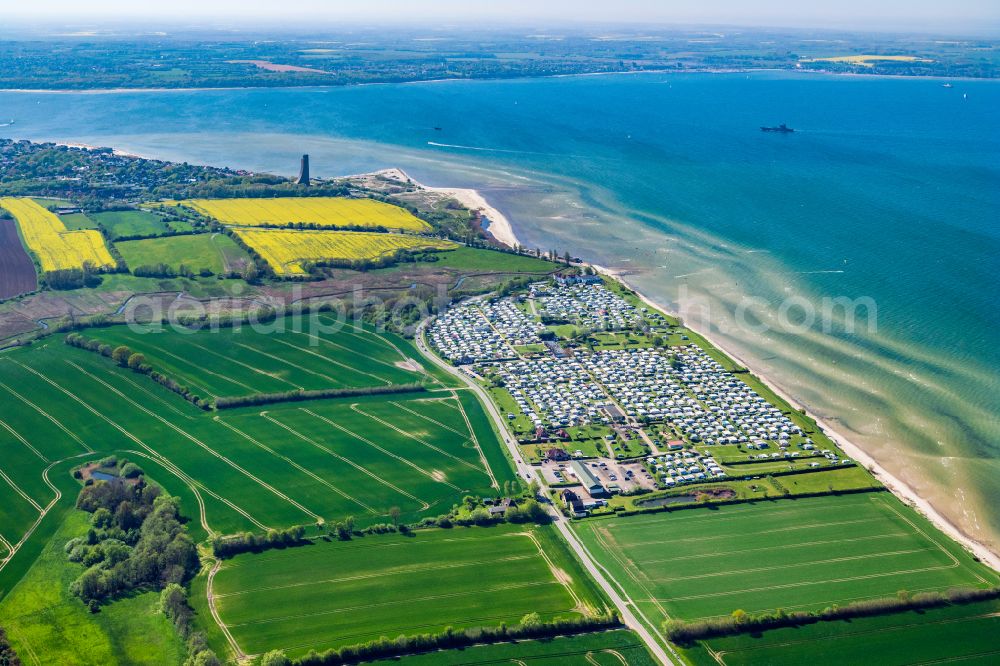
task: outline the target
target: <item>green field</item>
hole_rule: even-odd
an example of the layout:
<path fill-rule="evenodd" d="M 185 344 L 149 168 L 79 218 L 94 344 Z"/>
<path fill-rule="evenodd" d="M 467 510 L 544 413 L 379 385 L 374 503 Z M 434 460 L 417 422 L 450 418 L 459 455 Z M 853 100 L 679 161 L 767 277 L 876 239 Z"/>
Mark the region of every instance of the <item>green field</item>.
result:
<path fill-rule="evenodd" d="M 242 555 L 226 562 L 214 580 L 214 593 L 221 618 L 245 652 L 253 654 L 280 648 L 292 654 L 363 642 L 374 638 L 439 632 L 449 625 L 457 628 L 516 623 L 527 613 L 536 612 L 545 620 L 574 615 L 584 609 L 597 610 L 603 607 L 580 572 L 568 567 L 570 560 L 552 561 L 550 553 L 561 548 L 548 527 L 501 525 L 494 528 L 421 529 L 409 536 L 389 535 L 361 537 L 348 542 L 331 541 L 282 551 Z"/>
<path fill-rule="evenodd" d="M 234 409 L 216 414 L 203 412 L 145 377 L 119 368 L 103 356 L 63 345 L 55 337 L 42 344 L 0 355 L 0 447 L 5 453 L 0 490 L 3 539 L 16 544 L 54 493 L 41 474 L 51 462 L 89 453 L 127 452 L 141 464 L 161 466 L 157 477 L 170 493 L 181 497 L 184 512 L 203 533 L 256 530 L 356 516 L 359 526 L 384 521 L 390 508 L 400 507 L 404 522 L 446 512 L 466 494 L 490 494 L 514 477 L 486 417 L 472 396 L 450 390 L 269 405 L 267 409 Z"/>
<path fill-rule="evenodd" d="M 335 317 L 328 314 L 303 315 L 301 322 L 286 316 L 272 323 L 215 330 L 177 332 L 167 327 L 120 326 L 86 331 L 86 336 L 114 345 L 125 345 L 145 355 L 149 363 L 160 372 L 174 377 L 201 395 L 215 397 L 314 389 L 381 386 L 426 381 L 429 375 L 401 367 L 408 359 L 420 359 L 419 353 L 407 340 L 388 332 L 377 332 L 348 323 L 337 326 Z"/>
<path fill-rule="evenodd" d="M 421 655 L 371 662 L 375 664 L 401 664 L 405 666 L 467 666 L 493 664 L 526 664 L 530 666 L 563 666 L 567 664 L 590 664 L 594 666 L 654 666 L 656 662 L 636 635 L 630 631 L 617 630 L 569 637 L 559 637 L 548 640 L 536 640 L 480 646 L 458 650 L 439 651 Z"/>
<path fill-rule="evenodd" d="M 183 235 L 121 242 L 114 244 L 130 268 L 160 264 L 165 264 L 177 271 L 183 264 L 196 273 L 205 268 L 216 274 L 238 270 L 247 259 L 246 253 L 230 238 L 223 234 L 211 234 Z"/>
<path fill-rule="evenodd" d="M 684 485 L 665 491 L 658 491 L 648 494 L 629 496 L 619 495 L 609 499 L 609 506 L 641 511 L 656 507 L 662 497 L 691 496 L 690 504 L 702 502 L 695 496 L 699 493 L 726 490 L 732 491 L 734 499 L 751 500 L 767 500 L 821 493 L 857 491 L 862 490 L 882 490 L 883 486 L 862 466 L 852 466 L 819 468 L 805 473 L 769 476 L 762 470 L 759 474 L 754 465 L 752 470 L 746 466 L 725 468 L 732 476 L 730 480 Z"/>
<path fill-rule="evenodd" d="M 68 561 L 62 547 L 71 538 L 87 534 L 89 514 L 72 511 L 17 586 L 0 603 L 0 626 L 4 627 L 13 646 L 24 664 L 180 664 L 185 656 L 184 646 L 168 619 L 158 611 L 158 592 L 140 593 L 104 606 L 99 614 L 91 614 L 81 601 L 69 594 L 69 584 L 83 571 L 83 566 Z"/>
<path fill-rule="evenodd" d="M 997 575 L 978 563 L 953 542 L 941 535 L 924 519 L 888 493 L 866 493 L 854 495 L 787 500 L 575 523 L 575 529 L 593 555 L 604 564 L 655 627 L 668 617 L 690 620 L 728 614 L 737 609 L 754 612 L 778 609 L 816 610 L 837 603 L 894 595 L 902 589 L 912 592 L 940 590 L 963 585 L 984 587 L 997 582 Z"/>
<path fill-rule="evenodd" d="M 65 226 L 70 230 L 91 229 L 97 228 L 97 222 L 84 213 L 74 213 L 59 216 Z"/>
<path fill-rule="evenodd" d="M 221 278 L 213 276 L 203 277 L 198 276 L 169 278 L 147 277 L 138 277 L 128 273 L 110 273 L 101 275 L 102 282 L 94 291 L 99 292 L 119 292 L 142 293 L 184 292 L 186 296 L 196 299 L 227 298 L 235 295 L 242 296 L 246 294 L 246 282 L 237 278 Z"/>
<path fill-rule="evenodd" d="M 466 247 L 462 247 L 450 252 L 441 254 L 435 264 L 437 266 L 465 270 L 473 270 L 485 272 L 492 272 L 551 273 L 559 268 L 559 264 L 526 256 Z"/>
<path fill-rule="evenodd" d="M 90 214 L 89 217 L 106 229 L 112 240 L 122 236 L 156 235 L 170 231 L 171 227 L 162 216 L 147 211 L 135 210 L 127 210 L 125 211 L 114 211 Z"/>
<path fill-rule="evenodd" d="M 953 663 L 982 665 L 995 664 L 1000 660 L 1000 602 L 995 601 L 844 621 L 819 623 L 801 627 L 767 631 L 761 635 L 743 635 L 704 641 L 715 654 L 715 659 L 699 649 L 686 651 L 698 666 L 752 666 L 758 664 L 809 664 L 816 666 L 875 663 L 886 666 Z"/>

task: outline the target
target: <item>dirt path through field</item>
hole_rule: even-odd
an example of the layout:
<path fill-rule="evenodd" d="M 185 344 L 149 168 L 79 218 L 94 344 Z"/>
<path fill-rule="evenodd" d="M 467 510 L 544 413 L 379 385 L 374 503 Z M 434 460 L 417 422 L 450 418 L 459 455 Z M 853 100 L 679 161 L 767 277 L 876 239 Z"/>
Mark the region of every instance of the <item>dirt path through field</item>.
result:
<path fill-rule="evenodd" d="M 221 568 L 223 563 L 223 560 L 216 560 L 208 574 L 206 588 L 206 593 L 208 605 L 213 619 L 226 637 L 236 656 L 237 662 L 242 663 L 248 656 L 242 649 L 231 633 L 228 627 L 223 621 L 218 611 L 216 603 L 217 596 L 214 593 L 214 578 Z"/>

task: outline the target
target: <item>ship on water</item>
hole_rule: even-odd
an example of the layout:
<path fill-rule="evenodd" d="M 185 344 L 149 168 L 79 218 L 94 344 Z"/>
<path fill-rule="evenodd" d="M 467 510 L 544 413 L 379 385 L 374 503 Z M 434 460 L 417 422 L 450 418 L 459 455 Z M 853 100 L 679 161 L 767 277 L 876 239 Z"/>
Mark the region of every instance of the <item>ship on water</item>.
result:
<path fill-rule="evenodd" d="M 788 133 L 792 133 L 795 131 L 793 128 L 789 128 L 786 124 L 783 123 L 775 127 L 771 127 L 761 126 L 761 131 L 766 132 Z"/>

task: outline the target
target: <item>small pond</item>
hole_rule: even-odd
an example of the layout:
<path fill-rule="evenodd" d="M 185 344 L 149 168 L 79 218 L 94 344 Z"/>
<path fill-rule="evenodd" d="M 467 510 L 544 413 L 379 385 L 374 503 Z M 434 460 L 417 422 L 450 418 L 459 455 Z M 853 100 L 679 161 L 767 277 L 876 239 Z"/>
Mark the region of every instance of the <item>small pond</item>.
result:
<path fill-rule="evenodd" d="M 658 507 L 679 504 L 693 503 L 699 500 L 696 495 L 671 495 L 639 502 L 635 502 L 637 507 Z"/>

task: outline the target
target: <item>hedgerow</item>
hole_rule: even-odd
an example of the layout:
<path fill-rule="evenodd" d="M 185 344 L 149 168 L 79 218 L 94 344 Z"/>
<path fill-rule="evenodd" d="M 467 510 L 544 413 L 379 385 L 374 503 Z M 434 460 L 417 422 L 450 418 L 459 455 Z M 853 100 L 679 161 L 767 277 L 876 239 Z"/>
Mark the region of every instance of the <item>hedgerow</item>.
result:
<path fill-rule="evenodd" d="M 787 612 L 781 609 L 771 612 L 752 614 L 738 609 L 730 615 L 691 622 L 680 620 L 667 620 L 662 627 L 668 639 L 676 643 L 685 644 L 698 640 L 778 628 L 801 626 L 821 622 L 884 615 L 910 610 L 919 610 L 1000 598 L 1000 587 L 984 588 L 954 588 L 944 592 L 921 592 L 912 595 L 902 590 L 896 596 L 857 601 L 842 605 L 834 605 L 818 611 L 797 611 Z"/>

